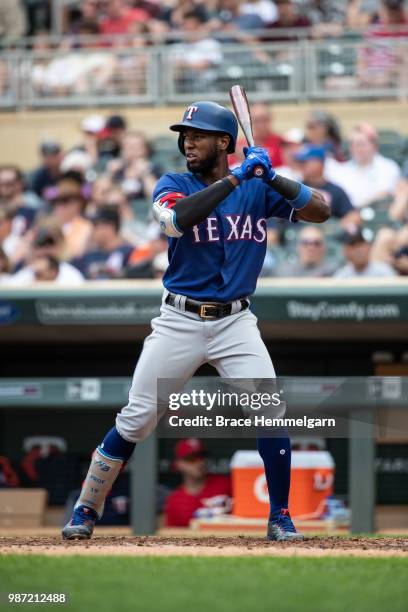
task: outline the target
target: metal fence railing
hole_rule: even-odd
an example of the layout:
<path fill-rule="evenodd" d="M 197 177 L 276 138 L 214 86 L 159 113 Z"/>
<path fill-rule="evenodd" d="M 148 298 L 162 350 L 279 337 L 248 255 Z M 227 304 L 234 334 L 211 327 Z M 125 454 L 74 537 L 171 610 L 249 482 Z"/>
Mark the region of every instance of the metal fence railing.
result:
<path fill-rule="evenodd" d="M 0 109 L 12 109 L 19 106 L 21 99 L 19 88 L 20 81 L 19 74 L 19 55 L 16 53 L 5 53 L 0 56 Z"/>
<path fill-rule="evenodd" d="M 229 44 L 209 39 L 202 45 L 190 46 L 187 42 L 163 46 L 90 48 L 82 49 L 60 47 L 55 50 L 31 51 L 20 49 L 0 53 L 0 108 L 76 107 L 89 105 L 162 104 L 181 103 L 202 96 L 226 102 L 229 86 L 238 82 L 243 84 L 253 100 L 280 101 L 331 99 L 408 98 L 408 39 L 392 38 L 354 42 L 341 40 L 317 41 L 304 40 L 288 43 L 261 43 L 245 42 Z"/>
<path fill-rule="evenodd" d="M 166 76 L 165 91 L 166 101 L 171 103 L 191 100 L 191 96 L 208 96 L 215 100 L 224 100 L 230 87 L 239 81 L 251 94 L 252 99 L 294 100 L 300 96 L 302 88 L 301 69 L 301 46 L 277 44 L 220 45 L 214 52 L 212 65 L 204 70 L 198 70 L 189 64 L 189 59 L 184 52 L 184 45 L 173 45 L 163 57 L 163 69 Z"/>
<path fill-rule="evenodd" d="M 310 48 L 309 60 L 308 64 L 310 80 L 308 90 L 308 97 L 317 99 L 346 97 L 351 98 L 408 98 L 408 39 L 383 39 L 369 40 L 358 42 L 316 42 Z"/>

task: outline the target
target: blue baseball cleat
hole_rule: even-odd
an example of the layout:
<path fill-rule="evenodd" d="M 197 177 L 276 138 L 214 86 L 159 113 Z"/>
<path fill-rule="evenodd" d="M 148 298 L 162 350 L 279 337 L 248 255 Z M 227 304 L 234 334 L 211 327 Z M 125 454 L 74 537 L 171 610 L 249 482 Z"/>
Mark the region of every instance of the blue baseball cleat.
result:
<path fill-rule="evenodd" d="M 96 512 L 92 509 L 82 505 L 75 509 L 74 508 L 73 514 L 71 519 L 63 529 L 62 534 L 63 539 L 74 540 L 90 539 L 92 535 L 96 521 L 98 517 Z"/>
<path fill-rule="evenodd" d="M 271 516 L 268 522 L 267 539 L 273 541 L 282 541 L 303 540 L 304 538 L 303 534 L 297 532 L 289 513 L 289 509 L 283 508 L 270 515 Z"/>

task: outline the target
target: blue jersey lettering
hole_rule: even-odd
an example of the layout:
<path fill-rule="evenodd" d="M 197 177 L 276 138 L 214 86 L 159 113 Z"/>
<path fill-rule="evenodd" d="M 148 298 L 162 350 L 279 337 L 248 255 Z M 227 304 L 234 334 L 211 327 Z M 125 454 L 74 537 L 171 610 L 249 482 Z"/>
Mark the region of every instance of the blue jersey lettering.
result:
<path fill-rule="evenodd" d="M 179 238 L 168 238 L 169 247 L 168 251 L 169 265 L 163 279 L 163 284 L 167 290 L 201 301 L 227 302 L 251 295 L 255 291 L 256 283 L 262 267 L 266 251 L 266 218 L 274 217 L 292 220 L 293 210 L 288 202 L 272 189 L 258 179 L 242 182 L 202 223 L 188 230 Z M 176 199 L 196 193 L 207 186 L 191 173 L 170 173 L 161 177 L 154 190 L 153 199 L 156 203 L 170 194 Z"/>

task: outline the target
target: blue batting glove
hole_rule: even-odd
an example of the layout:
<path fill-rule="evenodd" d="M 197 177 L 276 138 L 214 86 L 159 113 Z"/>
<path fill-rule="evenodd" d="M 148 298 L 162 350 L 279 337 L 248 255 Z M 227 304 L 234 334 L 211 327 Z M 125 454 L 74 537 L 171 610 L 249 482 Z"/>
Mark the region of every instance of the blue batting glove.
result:
<path fill-rule="evenodd" d="M 271 163 L 267 149 L 260 147 L 255 146 L 253 147 L 244 147 L 243 150 L 245 157 L 248 158 L 254 154 L 259 157 L 262 157 L 267 163 L 268 169 L 266 173 L 265 171 L 261 179 L 266 182 L 271 181 L 276 177 L 276 172 L 273 168 Z"/>
<path fill-rule="evenodd" d="M 246 159 L 249 155 L 253 154 L 264 157 L 265 159 L 269 160 L 269 155 L 267 149 L 261 147 L 255 146 L 251 147 L 245 147 L 243 148 L 243 152 Z"/>
<path fill-rule="evenodd" d="M 269 159 L 262 149 L 258 148 L 259 153 L 254 151 L 255 147 L 250 151 L 247 155 L 241 166 L 232 170 L 231 174 L 235 176 L 240 183 L 245 180 L 248 180 L 255 177 L 262 179 L 264 176 L 269 174 L 269 168 L 270 164 Z"/>

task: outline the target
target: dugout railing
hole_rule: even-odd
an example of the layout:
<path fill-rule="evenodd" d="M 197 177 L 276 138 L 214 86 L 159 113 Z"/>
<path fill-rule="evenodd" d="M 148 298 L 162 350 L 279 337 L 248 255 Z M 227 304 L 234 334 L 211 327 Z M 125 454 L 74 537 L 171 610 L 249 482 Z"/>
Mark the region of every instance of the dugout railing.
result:
<path fill-rule="evenodd" d="M 340 100 L 389 98 L 404 99 L 408 98 L 408 40 L 401 38 L 356 40 L 336 39 L 317 41 L 303 39 L 295 42 L 239 43 L 222 43 L 207 69 L 197 70 L 184 64 L 182 60 L 186 53 L 182 43 L 131 48 L 127 46 L 111 48 L 66 49 L 60 48 L 37 51 L 23 49 L 6 49 L 0 52 L 0 108 L 17 109 L 46 107 L 51 108 L 114 105 L 155 105 L 184 103 L 194 97 L 204 97 L 226 102 L 229 87 L 238 81 L 244 85 L 253 101 L 304 101 L 332 99 Z"/>
<path fill-rule="evenodd" d="M 377 408 L 394 410 L 408 410 L 408 377 L 374 377 L 350 379 L 345 383 L 344 377 L 308 377 L 292 379 L 296 387 L 302 386 L 302 395 L 293 395 L 292 403 L 298 404 L 306 414 L 311 416 L 315 413 L 316 399 L 330 389 L 332 405 L 343 419 L 347 418 L 347 432 L 342 433 L 348 437 L 349 461 L 348 504 L 351 510 L 351 529 L 353 533 L 371 532 L 375 530 L 375 504 L 376 496 L 375 473 L 375 445 L 378 432 L 385 427 L 392 430 L 394 426 L 391 422 L 381 423 L 376 417 Z M 127 403 L 127 395 L 131 382 L 130 378 L 78 378 L 71 377 L 50 379 L 0 379 L 0 409 L 29 409 L 37 412 L 38 418 L 45 418 L 49 410 L 72 409 L 75 419 L 79 411 L 90 408 L 96 412 L 105 409 L 119 407 Z M 153 534 L 156 529 L 155 500 L 158 470 L 157 435 L 153 434 L 137 446 L 134 457 L 131 462 L 131 523 L 135 534 Z M 194 387 L 200 386 L 200 378 L 194 378 Z"/>

